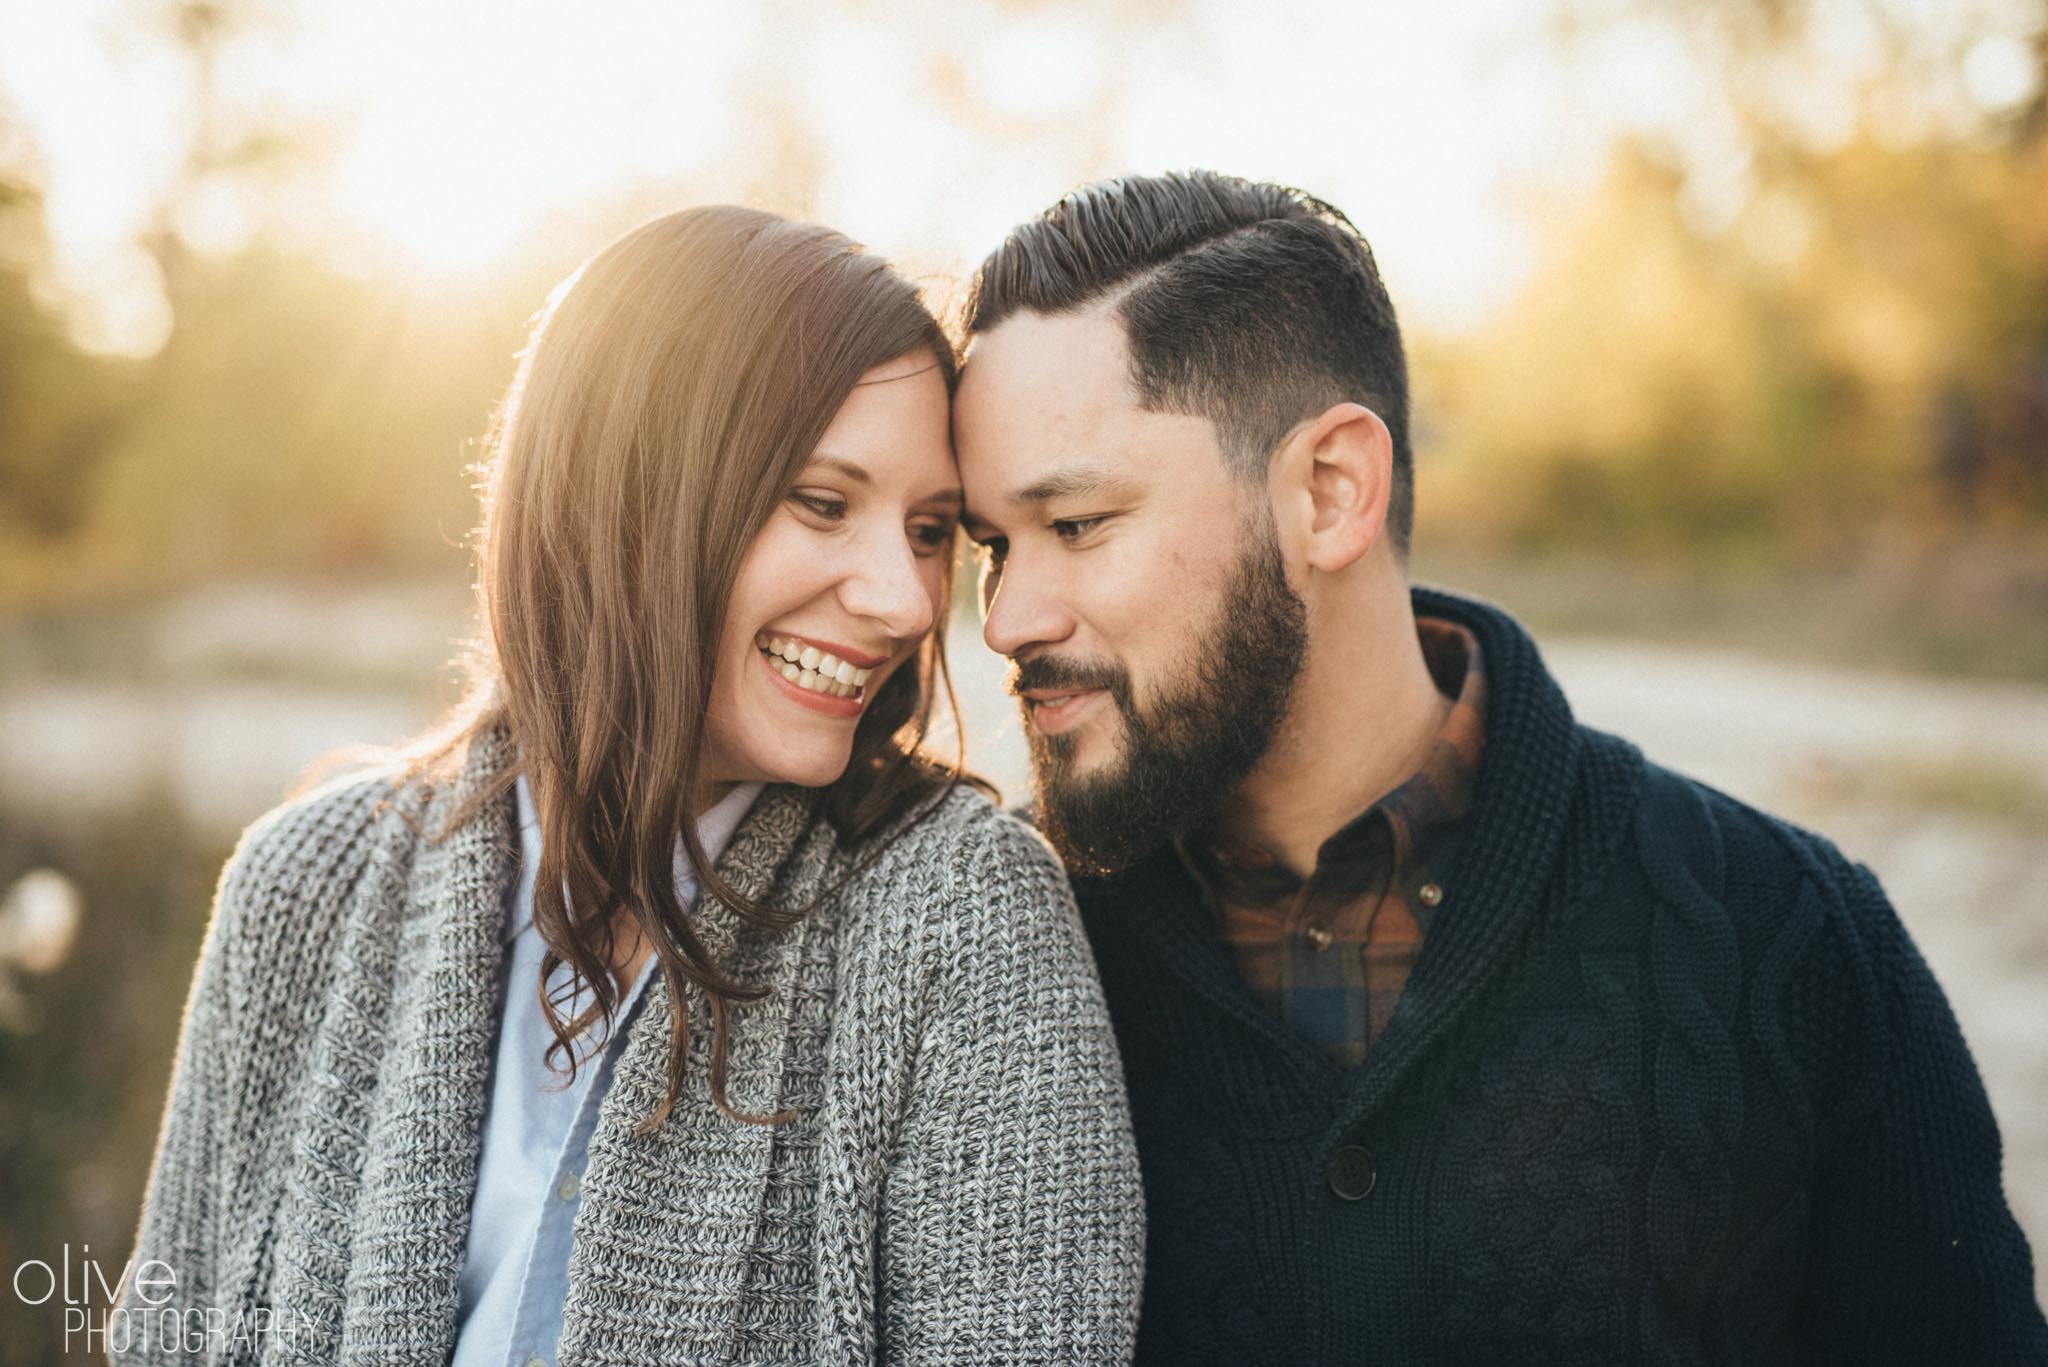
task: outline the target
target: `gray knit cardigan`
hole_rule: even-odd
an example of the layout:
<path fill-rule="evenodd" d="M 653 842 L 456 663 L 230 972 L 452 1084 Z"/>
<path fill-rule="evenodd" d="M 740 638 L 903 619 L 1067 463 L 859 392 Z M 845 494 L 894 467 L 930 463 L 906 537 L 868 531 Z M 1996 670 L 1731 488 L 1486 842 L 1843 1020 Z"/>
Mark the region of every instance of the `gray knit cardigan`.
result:
<path fill-rule="evenodd" d="M 1093 966 L 1060 865 L 1032 830 L 963 789 L 791 929 L 764 934 L 706 898 L 695 916 L 720 965 L 768 993 L 731 1020 L 728 1099 L 742 1113 L 796 1112 L 775 1128 L 727 1119 L 707 1096 L 709 1029 L 692 1029 L 689 1081 L 668 1121 L 646 1138 L 631 1133 L 664 1094 L 669 990 L 658 974 L 627 1038 L 592 1141 L 574 1231 L 560 1364 L 1113 1363 L 1129 1358 L 1143 1266 L 1143 1203 L 1118 1059 Z M 341 778 L 274 811 L 250 827 L 224 871 L 189 1003 L 134 1257 L 139 1268 L 109 1325 L 115 1361 L 445 1363 L 456 1337 L 457 1293 L 501 999 L 503 902 L 520 858 L 512 791 L 439 842 L 423 839 L 403 817 L 431 832 L 510 755 L 502 733 L 475 740 L 457 776 L 437 788 L 415 780 L 380 814 L 389 776 Z M 804 906 L 851 867 L 803 789 L 768 787 L 717 864 L 737 891 L 777 906 Z"/>

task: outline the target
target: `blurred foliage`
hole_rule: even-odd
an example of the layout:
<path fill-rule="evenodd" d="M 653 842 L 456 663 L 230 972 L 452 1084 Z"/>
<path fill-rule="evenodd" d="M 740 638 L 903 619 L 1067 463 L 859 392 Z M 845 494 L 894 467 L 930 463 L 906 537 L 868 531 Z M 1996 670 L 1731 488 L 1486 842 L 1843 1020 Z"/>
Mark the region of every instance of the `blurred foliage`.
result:
<path fill-rule="evenodd" d="M 87 358 L 68 346 L 60 323 L 36 305 L 22 271 L 0 271 L 0 546 L 57 546 L 77 536 L 91 504 L 92 475 L 135 399 L 136 366 Z M 41 252 L 40 201 L 27 187 L 0 179 L 0 243 L 10 248 L 8 255 L 29 257 Z M 16 566 L 0 560 L 0 582 L 12 584 Z"/>
<path fill-rule="evenodd" d="M 1783 146 L 1761 166 L 1760 186 L 1726 229 L 1708 235 L 1688 218 L 1679 170 L 1639 143 L 1622 144 L 1596 194 L 1565 209 L 1527 289 L 1474 337 L 1423 342 L 1417 359 L 1423 420 L 1433 431 L 1427 534 L 1534 550 L 1569 546 L 1700 554 L 1832 553 L 1903 525 L 1933 536 L 2040 531 L 2048 521 L 2048 142 L 2033 136 L 2016 145 L 1967 140 L 1890 147 L 1867 135 L 1824 154 Z"/>
<path fill-rule="evenodd" d="M 142 363 L 81 357 L 31 303 L 21 273 L 0 275 L 0 610 L 102 603 L 237 573 L 446 574 L 463 563 L 455 551 L 477 516 L 464 468 L 476 459 L 492 402 L 509 379 L 529 312 L 547 286 L 537 279 L 430 290 L 344 276 L 325 266 L 255 250 L 222 260 L 185 260 L 173 275 L 177 324 L 162 352 Z"/>
<path fill-rule="evenodd" d="M 48 977 L 23 980 L 32 1020 L 27 1034 L 0 1029 L 0 1246 L 0 1266 L 11 1271 L 30 1258 L 58 1265 L 68 1243 L 75 1266 L 87 1256 L 116 1271 L 129 1256 L 169 1076 L 177 1025 L 205 924 L 212 885 L 227 851 L 187 830 L 164 801 L 149 799 L 130 815 L 89 829 L 41 827 L 12 812 L 0 817 L 0 890 L 33 867 L 61 868 L 76 880 L 84 897 L 86 923 L 68 962 Z M 10 1294 L 0 1296 L 0 1364 L 67 1361 L 61 1305 L 29 1306 Z"/>
<path fill-rule="evenodd" d="M 1643 144 L 1622 144 L 1595 194 L 1559 208 L 1543 259 L 1510 306 L 1470 336 L 1414 338 L 1425 538 L 1523 551 L 1595 547 L 1668 556 L 1835 553 L 1877 528 L 1913 527 L 1933 536 L 2036 534 L 2048 523 L 2048 140 L 1886 144 L 1868 136 L 1823 154 L 1780 148 L 1734 221 L 1709 234 L 1686 211 L 1681 170 Z M 177 323 L 164 350 L 144 363 L 84 357 L 34 302 L 23 270 L 0 270 L 0 609 L 93 602 L 239 572 L 447 573 L 476 509 L 463 475 L 548 276 L 425 286 L 359 278 L 257 249 L 223 259 L 178 257 L 171 272 Z M 18 186 L 0 193 L 0 213 L 32 221 L 34 196 Z"/>
<path fill-rule="evenodd" d="M 1525 555 L 1588 549 L 1692 563 L 1841 560 L 1883 543 L 2048 545 L 2048 122 L 2039 85 L 2027 106 L 1964 128 L 1933 121 L 1902 142 L 1876 90 L 1853 136 L 1817 147 L 1772 106 L 1801 60 L 1811 8 L 1778 2 L 1711 9 L 1644 0 L 1617 6 L 1561 4 L 1560 45 L 1603 23 L 1674 17 L 1725 63 L 1728 94 L 1748 137 L 1746 192 L 1730 215 L 1707 223 L 1689 194 L 1687 158 L 1667 144 L 1624 140 L 1594 191 L 1546 206 L 1539 264 L 1511 303 L 1471 335 L 1412 337 L 1424 484 L 1421 541 Z M 227 257 L 197 256 L 168 228 L 148 242 L 175 318 L 167 345 L 145 362 L 80 355 L 36 297 L 41 207 L 26 177 L 0 168 L 0 611 L 99 604 L 227 574 L 451 574 L 476 509 L 463 478 L 533 306 L 569 260 L 424 282 L 368 264 L 360 276 L 257 244 Z M 202 121 L 189 155 L 186 190 L 229 167 L 260 185 L 285 174 L 291 139 Z M 229 8 L 168 5 L 205 88 Z M 797 200 L 824 170 L 786 147 L 777 200 Z M 1902 46 L 1900 70 L 1923 72 Z"/>

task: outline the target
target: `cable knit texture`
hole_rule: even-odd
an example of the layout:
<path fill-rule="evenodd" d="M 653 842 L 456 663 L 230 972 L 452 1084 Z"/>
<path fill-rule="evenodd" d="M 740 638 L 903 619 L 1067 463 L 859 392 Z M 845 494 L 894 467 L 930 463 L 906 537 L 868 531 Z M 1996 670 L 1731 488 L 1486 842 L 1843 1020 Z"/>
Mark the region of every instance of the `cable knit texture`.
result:
<path fill-rule="evenodd" d="M 1064 876 L 1042 839 L 971 791 L 959 790 L 857 874 L 803 789 L 768 788 L 718 863 L 734 888 L 779 906 L 819 905 L 793 928 L 764 934 L 707 899 L 696 916 L 720 965 L 768 994 L 733 1013 L 727 1097 L 742 1112 L 796 1111 L 778 1128 L 728 1120 L 708 1099 L 709 1028 L 692 1030 L 689 1082 L 668 1122 L 644 1138 L 631 1133 L 665 1089 L 668 987 L 653 980 L 601 1109 L 577 1211 L 560 1364 L 1119 1363 L 1129 1357 L 1143 1255 L 1142 1202 L 1119 1065 L 1097 982 Z M 502 991 L 501 906 L 519 858 L 511 791 L 440 842 L 424 841 L 404 818 L 431 832 L 510 752 L 495 732 L 478 739 L 454 782 L 410 785 L 380 814 L 388 776 L 345 777 L 252 825 L 226 868 L 194 982 L 134 1257 L 163 1260 L 178 1282 L 160 1307 L 130 1286 L 121 1303 L 135 1326 L 184 1333 L 183 1345 L 139 1333 L 118 1362 L 444 1363 L 454 1342 L 460 1269 Z M 203 1333 L 205 1311 L 220 1310 L 224 1333 Z"/>
<path fill-rule="evenodd" d="M 1183 869 L 1169 857 L 1077 886 L 1122 1045 L 1147 1190 L 1150 1251 L 1138 1361 L 1153 1364 L 1842 1364 L 1958 1367 L 2048 1362 L 2048 1332 L 2034 1299 L 2030 1253 L 2001 1196 L 1999 1138 L 1976 1070 L 1942 994 L 1873 878 L 1821 839 L 1652 765 L 1627 743 L 1577 726 L 1530 639 L 1497 609 L 1418 589 L 1415 613 L 1466 624 L 1482 641 L 1489 688 L 1486 741 L 1465 844 L 1399 1007 L 1366 1063 L 1346 1072 L 1259 1007 L 1240 982 Z"/>

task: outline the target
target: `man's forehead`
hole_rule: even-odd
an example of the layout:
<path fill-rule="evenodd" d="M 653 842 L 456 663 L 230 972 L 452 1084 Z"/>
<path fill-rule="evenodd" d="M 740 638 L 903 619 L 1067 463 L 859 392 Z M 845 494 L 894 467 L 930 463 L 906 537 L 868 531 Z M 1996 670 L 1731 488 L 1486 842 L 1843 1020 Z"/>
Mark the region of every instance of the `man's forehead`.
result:
<path fill-rule="evenodd" d="M 1194 473 L 1194 464 L 1218 459 L 1214 430 L 1208 419 L 1144 408 L 1131 380 L 1123 324 L 1105 305 L 1091 311 L 1054 315 L 1021 312 L 976 338 L 964 365 L 956 405 L 956 447 L 970 499 L 982 513 L 1073 498 L 1134 493 Z"/>
<path fill-rule="evenodd" d="M 1102 416 L 1137 407 L 1138 397 L 1129 375 L 1129 352 L 1122 324 L 1106 306 L 1055 315 L 1021 311 L 973 340 L 964 365 L 959 393 L 966 402 L 1053 407 L 1077 417 L 1084 413 Z"/>

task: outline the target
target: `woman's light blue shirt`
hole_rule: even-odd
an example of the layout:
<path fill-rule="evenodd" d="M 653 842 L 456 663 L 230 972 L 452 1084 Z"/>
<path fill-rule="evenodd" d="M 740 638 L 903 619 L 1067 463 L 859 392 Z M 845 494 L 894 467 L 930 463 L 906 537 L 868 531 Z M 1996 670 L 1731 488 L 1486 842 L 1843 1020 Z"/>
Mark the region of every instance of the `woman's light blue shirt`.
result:
<path fill-rule="evenodd" d="M 594 1046 L 580 1041 L 579 1058 L 590 1058 L 566 1089 L 544 1061 L 553 1039 L 534 990 L 546 946 L 531 921 L 542 836 L 524 775 L 516 783 L 521 843 L 521 875 L 508 900 L 503 937 L 509 948 L 508 982 L 460 1286 L 459 1333 L 453 1367 L 552 1367 L 562 1326 L 573 1223 L 588 1144 L 621 1046 L 655 967 L 651 958 L 619 1006 L 617 1029 L 606 1039 L 602 1021 L 593 1026 Z M 763 786 L 742 784 L 698 819 L 698 836 L 709 858 L 716 860 Z M 698 882 L 679 838 L 674 863 L 678 900 L 687 909 L 696 898 Z M 562 965 L 548 981 L 551 994 L 566 993 L 572 974 Z M 587 987 L 560 1010 L 571 1018 L 590 1001 Z"/>

